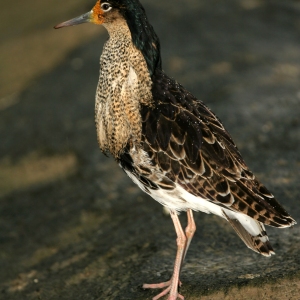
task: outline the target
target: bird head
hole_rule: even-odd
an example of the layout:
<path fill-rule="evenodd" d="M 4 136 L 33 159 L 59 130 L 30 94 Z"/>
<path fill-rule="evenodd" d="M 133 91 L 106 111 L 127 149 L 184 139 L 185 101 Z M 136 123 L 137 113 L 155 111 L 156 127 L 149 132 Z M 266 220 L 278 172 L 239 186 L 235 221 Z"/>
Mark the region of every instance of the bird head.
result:
<path fill-rule="evenodd" d="M 133 43 L 143 54 L 147 63 L 151 77 L 157 67 L 161 69 L 160 46 L 159 40 L 152 26 L 148 21 L 145 11 L 143 7 L 138 0 L 98 0 L 91 11 L 62 23 L 58 24 L 53 28 L 58 29 L 63 27 L 72 26 L 84 23 L 92 23 L 107 26 L 108 24 L 113 23 L 116 19 L 121 18 L 125 19 L 131 33 Z"/>
<path fill-rule="evenodd" d="M 109 0 L 101 0 L 96 2 L 95 6 L 93 7 L 91 11 L 69 20 L 61 23 L 55 26 L 54 28 L 57 29 L 64 27 L 78 25 L 84 23 L 93 23 L 99 25 L 110 21 L 110 17 L 113 13 L 114 11 L 118 10 L 120 5 L 116 5 L 123 1 Z"/>

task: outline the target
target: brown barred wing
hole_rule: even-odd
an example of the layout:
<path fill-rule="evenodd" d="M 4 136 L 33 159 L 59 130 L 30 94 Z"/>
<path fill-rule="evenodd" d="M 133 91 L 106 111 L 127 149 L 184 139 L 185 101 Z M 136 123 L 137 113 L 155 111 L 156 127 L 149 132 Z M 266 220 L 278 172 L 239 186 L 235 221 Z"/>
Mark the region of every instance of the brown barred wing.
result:
<path fill-rule="evenodd" d="M 142 137 L 144 150 L 148 153 L 153 165 L 157 166 L 163 174 L 173 182 L 177 183 L 191 194 L 205 199 L 218 205 L 236 212 L 241 212 L 262 223 L 277 227 L 285 227 L 293 225 L 295 222 L 267 189 L 259 182 L 248 168 L 229 134 L 225 129 L 219 119 L 200 101 L 195 98 L 180 85 L 159 70 L 153 77 L 153 91 L 154 103 L 153 107 L 141 106 L 142 120 Z"/>

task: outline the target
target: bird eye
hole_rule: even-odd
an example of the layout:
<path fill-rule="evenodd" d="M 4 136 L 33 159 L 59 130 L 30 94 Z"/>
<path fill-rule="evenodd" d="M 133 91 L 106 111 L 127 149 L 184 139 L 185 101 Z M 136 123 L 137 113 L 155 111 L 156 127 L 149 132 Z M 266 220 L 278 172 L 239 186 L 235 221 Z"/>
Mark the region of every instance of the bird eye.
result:
<path fill-rule="evenodd" d="M 105 12 L 107 12 L 112 9 L 112 6 L 108 3 L 104 2 L 106 3 L 102 3 L 101 5 L 101 9 Z"/>

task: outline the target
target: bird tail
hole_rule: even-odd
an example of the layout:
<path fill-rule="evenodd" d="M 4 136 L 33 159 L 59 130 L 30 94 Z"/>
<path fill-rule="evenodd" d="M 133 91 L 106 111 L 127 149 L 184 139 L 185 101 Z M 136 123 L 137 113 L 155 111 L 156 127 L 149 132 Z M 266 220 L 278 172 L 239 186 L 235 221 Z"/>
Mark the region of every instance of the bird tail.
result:
<path fill-rule="evenodd" d="M 248 216 L 241 213 L 234 212 L 226 209 L 223 209 L 224 216 L 231 225 L 238 235 L 243 241 L 246 245 L 250 249 L 265 256 L 270 256 L 275 253 L 270 243 L 266 232 L 263 223 L 255 220 Z"/>

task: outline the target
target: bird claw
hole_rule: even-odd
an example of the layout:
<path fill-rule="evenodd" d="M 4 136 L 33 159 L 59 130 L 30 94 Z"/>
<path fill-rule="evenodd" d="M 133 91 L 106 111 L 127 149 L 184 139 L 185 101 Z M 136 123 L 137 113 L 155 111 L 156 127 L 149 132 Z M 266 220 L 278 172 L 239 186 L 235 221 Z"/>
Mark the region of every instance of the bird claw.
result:
<path fill-rule="evenodd" d="M 146 289 L 158 289 L 167 288 L 160 293 L 154 297 L 153 298 L 152 300 L 157 300 L 166 295 L 170 292 L 172 285 L 172 279 L 170 280 L 165 282 L 154 284 L 143 284 L 143 288 Z M 184 300 L 184 296 L 183 296 L 177 292 L 176 291 L 176 295 L 169 295 L 168 300 L 177 300 L 178 298 L 182 300 Z M 178 285 L 180 288 L 182 284 L 181 281 L 178 281 Z"/>

